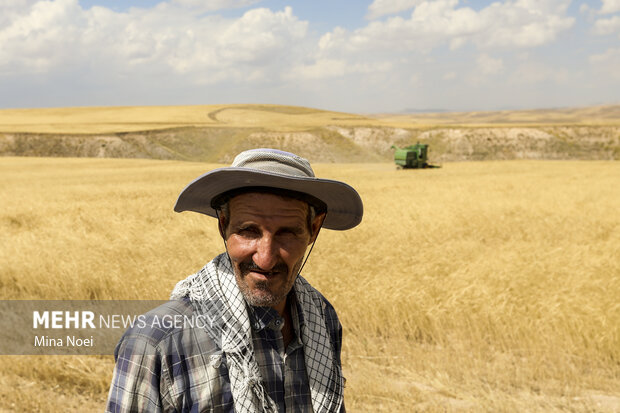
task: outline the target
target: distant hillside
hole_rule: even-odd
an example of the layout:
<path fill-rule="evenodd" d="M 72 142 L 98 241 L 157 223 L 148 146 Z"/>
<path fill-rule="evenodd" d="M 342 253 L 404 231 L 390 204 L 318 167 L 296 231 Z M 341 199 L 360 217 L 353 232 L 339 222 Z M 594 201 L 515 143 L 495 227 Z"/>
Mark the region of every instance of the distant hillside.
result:
<path fill-rule="evenodd" d="M 404 146 L 417 142 L 429 143 L 433 162 L 468 160 L 517 159 L 620 159 L 620 106 L 536 111 L 423 114 L 364 116 L 306 108 L 270 105 L 214 105 L 210 106 L 84 108 L 0 110 L 0 156 L 107 157 L 171 159 L 227 163 L 241 150 L 256 147 L 274 147 L 298 153 L 315 162 L 389 162 L 392 156 L 391 145 Z"/>
<path fill-rule="evenodd" d="M 620 125 L 620 105 L 596 106 L 572 108 L 544 109 L 501 111 L 446 112 L 399 114 L 388 114 L 376 115 L 377 118 L 385 122 L 396 123 L 410 123 L 444 125 L 494 125 L 505 126 L 528 125 L 568 125 Z"/>

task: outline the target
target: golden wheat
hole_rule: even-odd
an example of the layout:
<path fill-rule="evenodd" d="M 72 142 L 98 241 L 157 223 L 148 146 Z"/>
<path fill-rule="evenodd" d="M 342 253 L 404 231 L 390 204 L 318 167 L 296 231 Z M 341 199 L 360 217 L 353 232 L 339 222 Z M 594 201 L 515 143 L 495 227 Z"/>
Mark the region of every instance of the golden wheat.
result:
<path fill-rule="evenodd" d="M 620 195 L 620 165 L 616 162 L 521 162 L 450 163 L 438 170 L 398 171 L 388 164 L 316 165 L 317 175 L 346 181 L 358 189 L 366 205 L 363 224 L 348 232 L 322 231 L 304 273 L 335 305 L 344 326 L 343 367 L 347 378 L 346 401 L 350 411 L 580 411 L 618 411 L 620 407 Z M 0 213 L 0 297 L 7 299 L 164 299 L 177 281 L 198 269 L 223 248 L 212 219 L 193 213 L 174 214 L 171 208 L 181 188 L 194 177 L 218 165 L 140 160 L 0 158 L 2 206 Z M 101 409 L 113 367 L 112 357 L 42 357 L 2 356 L 4 367 L 0 375 L 0 409 L 12 411 L 39 410 L 54 411 Z"/>
<path fill-rule="evenodd" d="M 260 128 L 279 132 L 307 130 L 331 125 L 412 128 L 431 128 L 441 125 L 497 126 L 529 126 L 538 127 L 542 125 L 619 125 L 620 106 L 614 105 L 557 110 L 508 111 L 486 112 L 408 114 L 396 115 L 392 114 L 363 116 L 355 114 L 292 106 L 250 104 L 229 104 L 225 105 L 99 107 L 20 109 L 0 109 L 0 132 L 12 133 L 98 134 L 174 128 L 193 126 L 227 128 Z"/>
<path fill-rule="evenodd" d="M 381 125 L 381 121 L 353 114 L 334 112 L 308 108 L 277 105 L 195 105 L 187 106 L 97 107 L 25 109 L 0 109 L 0 132 L 53 133 L 72 133 L 85 134 L 139 131 L 189 126 L 248 127 L 256 127 L 279 131 L 302 130 L 335 123 L 340 124 L 370 124 Z"/>

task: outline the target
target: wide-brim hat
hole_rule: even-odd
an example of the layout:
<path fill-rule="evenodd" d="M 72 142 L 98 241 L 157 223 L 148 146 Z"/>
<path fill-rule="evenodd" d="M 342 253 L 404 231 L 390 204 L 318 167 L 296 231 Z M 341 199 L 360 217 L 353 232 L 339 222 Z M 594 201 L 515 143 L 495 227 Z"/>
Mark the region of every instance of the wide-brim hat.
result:
<path fill-rule="evenodd" d="M 307 160 L 291 153 L 273 149 L 260 148 L 241 152 L 234 160 L 231 166 L 212 170 L 195 179 L 182 190 L 173 209 L 177 212 L 190 211 L 202 213 L 213 217 L 217 217 L 213 201 L 224 194 L 248 188 L 271 188 L 283 191 L 293 191 L 297 193 L 306 194 L 321 201 L 328 209 L 323 225 L 324 229 L 343 230 L 352 228 L 360 223 L 363 215 L 363 204 L 357 191 L 345 183 L 333 180 L 317 178 Z"/>

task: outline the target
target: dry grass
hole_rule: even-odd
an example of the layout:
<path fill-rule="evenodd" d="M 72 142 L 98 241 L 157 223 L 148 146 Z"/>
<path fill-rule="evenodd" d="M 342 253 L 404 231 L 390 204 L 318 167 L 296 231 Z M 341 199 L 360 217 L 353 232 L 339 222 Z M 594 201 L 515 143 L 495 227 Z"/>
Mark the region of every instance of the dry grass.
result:
<path fill-rule="evenodd" d="M 195 105 L 191 106 L 110 107 L 51 108 L 37 109 L 8 109 L 0 110 L 0 132 L 55 133 L 89 134 L 100 133 L 125 132 L 193 126 L 242 127 L 257 127 L 280 131 L 293 131 L 309 129 L 328 124 L 381 124 L 381 122 L 358 115 L 298 107 L 275 105 Z"/>
<path fill-rule="evenodd" d="M 395 124 L 457 125 L 477 125 L 481 126 L 504 125 L 518 126 L 523 125 L 530 125 L 534 126 L 567 124 L 574 125 L 620 125 L 620 105 L 603 105 L 599 106 L 553 109 L 511 110 L 497 111 L 451 112 L 400 114 L 390 114 L 380 115 L 376 117 L 384 122 Z"/>
<path fill-rule="evenodd" d="M 551 125 L 620 125 L 620 105 L 613 105 L 566 109 L 480 112 L 416 114 L 366 116 L 300 107 L 276 105 L 230 105 L 161 106 L 133 107 L 99 107 L 20 109 L 0 109 L 0 132 L 11 133 L 41 133 L 94 134 L 164 129 L 193 126 L 200 127 L 230 127 L 261 128 L 279 132 L 302 131 L 331 125 L 348 126 L 415 128 L 430 128 L 439 125 L 496 126 Z"/>
<path fill-rule="evenodd" d="M 397 171 L 389 164 L 316 165 L 317 175 L 346 181 L 358 188 L 365 202 L 365 218 L 361 226 L 348 232 L 323 231 L 304 273 L 335 305 L 345 329 L 343 361 L 347 379 L 346 400 L 350 411 L 620 412 L 620 195 L 618 162 L 520 162 L 450 163 L 437 170 Z M 145 160 L 0 158 L 2 205 L 0 212 L 0 298 L 25 299 L 104 299 L 165 298 L 177 280 L 195 271 L 222 249 L 213 220 L 197 214 L 171 212 L 176 195 L 189 180 L 216 165 Z M 55 411 L 100 409 L 113 367 L 112 357 L 2 357 L 0 410 L 17 411 L 38 410 Z"/>

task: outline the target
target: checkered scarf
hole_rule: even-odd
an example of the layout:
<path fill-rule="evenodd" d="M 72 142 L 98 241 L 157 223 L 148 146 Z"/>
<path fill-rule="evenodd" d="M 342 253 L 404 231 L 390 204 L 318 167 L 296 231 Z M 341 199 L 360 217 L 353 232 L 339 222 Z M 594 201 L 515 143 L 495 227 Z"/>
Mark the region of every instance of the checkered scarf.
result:
<path fill-rule="evenodd" d="M 206 315 L 212 322 L 207 331 L 210 336 L 226 355 L 235 409 L 238 413 L 253 412 L 277 412 L 277 408 L 262 384 L 259 368 L 254 355 L 249 317 L 244 299 L 237 285 L 228 255 L 224 253 L 215 258 L 197 273 L 178 283 L 171 294 L 171 299 L 189 298 L 198 314 Z M 343 400 L 343 379 L 340 366 L 335 361 L 329 333 L 326 328 L 324 312 L 324 301 L 315 289 L 302 277 L 298 276 L 293 287 L 303 313 L 304 322 L 301 333 L 307 374 L 310 386 L 313 409 L 317 413 L 323 413 L 339 411 Z"/>

